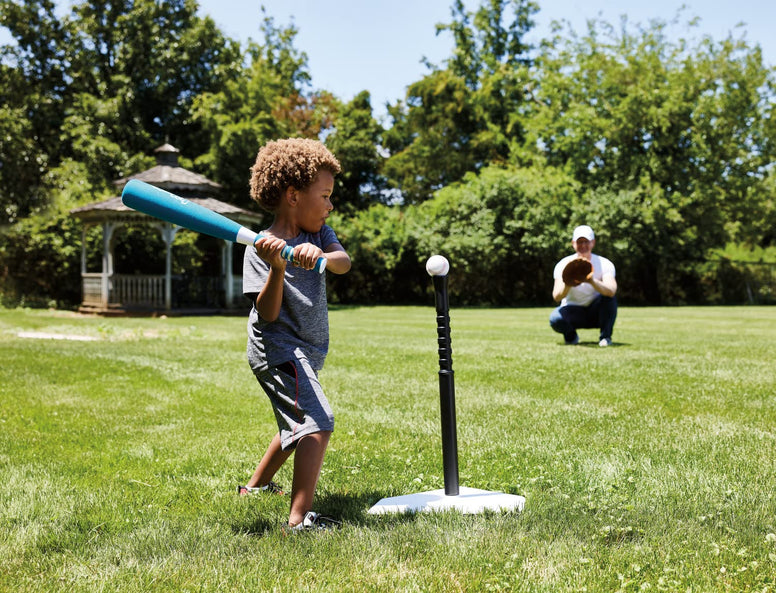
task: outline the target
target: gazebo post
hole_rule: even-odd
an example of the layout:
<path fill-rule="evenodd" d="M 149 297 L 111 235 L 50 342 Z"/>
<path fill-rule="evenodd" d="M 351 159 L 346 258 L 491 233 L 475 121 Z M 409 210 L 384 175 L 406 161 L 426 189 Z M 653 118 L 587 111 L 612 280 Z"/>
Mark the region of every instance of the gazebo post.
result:
<path fill-rule="evenodd" d="M 176 234 L 180 227 L 167 223 L 163 223 L 157 227 L 160 229 L 162 238 L 165 244 L 166 257 L 165 268 L 165 283 L 164 288 L 165 310 L 169 312 L 172 308 L 172 247 Z"/>
<path fill-rule="evenodd" d="M 87 271 L 87 262 L 86 243 L 87 227 L 88 225 L 84 224 L 81 229 L 82 233 L 81 252 L 81 269 L 82 285 L 83 283 L 83 279 Z"/>
<path fill-rule="evenodd" d="M 229 309 L 232 308 L 234 295 L 233 294 L 233 243 L 226 241 L 222 241 L 222 255 L 221 259 L 222 265 L 222 281 L 224 285 L 225 301 L 225 308 Z"/>
<path fill-rule="evenodd" d="M 103 245 L 102 264 L 101 287 L 101 306 L 107 311 L 110 300 L 110 280 L 113 274 L 113 256 L 111 242 L 116 227 L 116 223 L 110 222 L 103 222 Z"/>

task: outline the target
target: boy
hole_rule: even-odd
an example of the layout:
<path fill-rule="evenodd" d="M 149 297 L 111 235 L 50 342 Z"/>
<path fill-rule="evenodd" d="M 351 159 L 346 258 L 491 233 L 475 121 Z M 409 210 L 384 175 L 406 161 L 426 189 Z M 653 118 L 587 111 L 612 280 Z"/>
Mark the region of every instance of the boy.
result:
<path fill-rule="evenodd" d="M 248 323 L 247 360 L 272 404 L 279 431 L 274 437 L 249 482 L 238 492 L 247 493 L 255 489 L 278 490 L 271 478 L 295 451 L 289 525 L 290 529 L 314 529 L 328 526 L 325 518 L 312 511 L 313 498 L 329 439 L 334 427 L 333 414 L 317 378 L 328 351 L 328 323 L 325 276 L 312 269 L 320 256 L 327 258 L 327 271 L 342 275 L 350 269 L 351 261 L 332 229 L 324 223 L 333 209 L 331 198 L 335 176 L 340 170 L 340 163 L 320 142 L 307 139 L 288 139 L 270 142 L 259 150 L 250 181 L 250 194 L 262 207 L 274 213 L 274 222 L 254 244 L 255 249 L 246 248 L 243 275 L 243 292 L 253 303 Z M 291 266 L 280 254 L 286 244 L 294 247 L 294 261 Z"/>

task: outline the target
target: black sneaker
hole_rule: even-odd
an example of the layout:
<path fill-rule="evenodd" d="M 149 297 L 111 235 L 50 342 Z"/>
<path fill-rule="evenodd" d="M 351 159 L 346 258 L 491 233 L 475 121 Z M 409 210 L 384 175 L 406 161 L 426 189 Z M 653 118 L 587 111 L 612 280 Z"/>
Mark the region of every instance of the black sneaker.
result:
<path fill-rule="evenodd" d="M 277 483 L 270 481 L 267 485 L 259 487 L 237 486 L 237 491 L 240 496 L 244 496 L 257 493 L 265 493 L 281 495 L 285 494 L 281 487 Z"/>
<path fill-rule="evenodd" d="M 296 525 L 286 527 L 286 532 L 291 533 L 305 531 L 321 531 L 337 529 L 341 526 L 341 522 L 335 520 L 331 518 L 323 516 L 313 511 L 308 511 L 301 522 Z"/>

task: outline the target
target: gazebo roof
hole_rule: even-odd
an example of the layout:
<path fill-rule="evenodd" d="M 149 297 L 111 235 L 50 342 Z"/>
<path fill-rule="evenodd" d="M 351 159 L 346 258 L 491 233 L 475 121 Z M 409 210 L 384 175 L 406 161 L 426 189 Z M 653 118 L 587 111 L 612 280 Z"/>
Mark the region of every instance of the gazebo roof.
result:
<path fill-rule="evenodd" d="M 242 224 L 248 226 L 259 224 L 263 219 L 262 215 L 213 198 L 208 196 L 221 190 L 221 185 L 199 174 L 181 167 L 178 162 L 179 150 L 168 143 L 156 148 L 157 158 L 157 165 L 145 171 L 114 181 L 114 185 L 122 189 L 130 179 L 137 179 L 179 195 Z M 151 217 L 125 206 L 120 197 L 114 197 L 107 200 L 88 204 L 70 211 L 73 216 L 85 222 L 101 222 L 109 220 L 119 222 L 147 222 Z"/>
<path fill-rule="evenodd" d="M 123 187 L 130 179 L 137 179 L 174 193 L 189 194 L 190 192 L 212 194 L 221 189 L 221 185 L 199 174 L 181 167 L 178 161 L 179 149 L 167 143 L 154 150 L 157 155 L 157 165 L 148 170 L 119 179 L 113 182 L 117 187 Z"/>
<path fill-rule="evenodd" d="M 126 222 L 134 222 L 147 221 L 153 217 L 134 210 L 124 205 L 120 197 L 114 197 L 107 200 L 93 203 L 71 210 L 72 215 L 85 222 L 100 222 L 108 220 Z M 225 216 L 246 226 L 259 224 L 264 218 L 259 214 L 212 198 L 195 198 L 189 197 L 187 199 Z"/>

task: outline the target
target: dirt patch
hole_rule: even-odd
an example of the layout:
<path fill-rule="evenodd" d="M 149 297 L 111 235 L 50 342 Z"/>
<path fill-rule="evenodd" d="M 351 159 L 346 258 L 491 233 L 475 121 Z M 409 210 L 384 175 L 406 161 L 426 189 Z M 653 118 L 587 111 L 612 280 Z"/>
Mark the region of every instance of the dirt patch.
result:
<path fill-rule="evenodd" d="M 43 332 L 28 331 L 17 332 L 17 337 L 23 338 L 34 339 L 68 340 L 77 341 L 99 341 L 100 338 L 93 336 L 80 335 Z"/>

